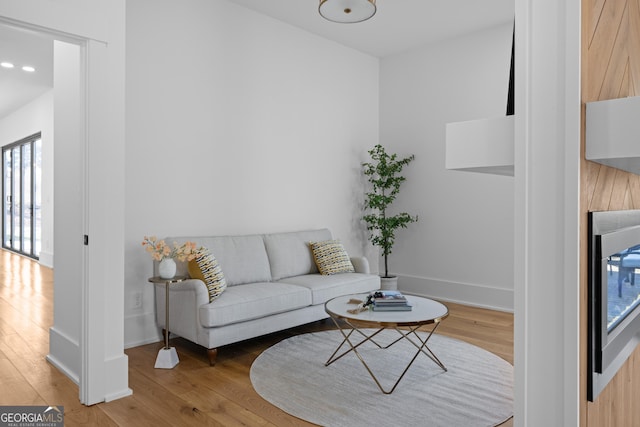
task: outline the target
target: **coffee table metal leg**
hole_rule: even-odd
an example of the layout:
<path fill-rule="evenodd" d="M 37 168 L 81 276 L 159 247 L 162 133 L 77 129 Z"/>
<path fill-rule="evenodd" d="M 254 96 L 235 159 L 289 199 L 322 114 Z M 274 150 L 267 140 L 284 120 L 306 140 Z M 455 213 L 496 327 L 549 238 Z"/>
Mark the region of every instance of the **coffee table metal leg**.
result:
<path fill-rule="evenodd" d="M 358 347 L 366 342 L 371 342 L 380 348 L 382 348 L 379 344 L 372 339 L 374 337 L 386 328 L 381 328 L 374 333 L 368 336 L 361 331 L 353 325 L 351 323 L 347 322 L 350 328 L 348 334 L 345 332 L 343 327 L 333 318 L 332 319 L 343 336 L 343 340 L 338 346 L 334 352 L 325 363 L 325 366 L 328 366 L 337 360 L 338 360 L 347 354 L 353 351 Z M 351 341 L 350 338 L 353 332 L 357 332 L 361 334 L 365 338 L 354 346 Z M 336 357 L 336 355 L 343 346 L 345 342 L 349 344 L 350 348 L 345 351 Z"/>
<path fill-rule="evenodd" d="M 395 328 L 401 335 L 401 337 L 385 348 L 389 347 L 396 342 L 403 338 L 410 342 L 424 354 L 428 357 L 441 368 L 446 372 L 448 371 L 444 364 L 442 363 L 432 350 L 428 347 L 427 343 L 439 325 L 441 323 L 437 322 L 431 330 L 428 335 L 424 340 L 418 335 L 417 331 L 419 327 L 411 328 L 405 335 L 404 331 L 397 328 Z M 411 334 L 413 334 L 421 344 L 421 345 L 416 344 L 410 337 Z"/>
<path fill-rule="evenodd" d="M 385 394 L 391 394 L 395 389 L 413 363 L 420 353 L 424 354 L 446 372 L 447 368 L 444 365 L 427 345 L 427 343 L 440 323 L 435 323 L 433 327 L 426 338 L 422 340 L 416 331 L 419 327 L 411 328 L 406 332 L 397 328 L 393 328 L 400 333 L 400 337 L 384 348 L 371 339 L 387 328 L 381 328 L 369 336 L 363 333 L 359 328 L 347 322 L 351 329 L 346 333 L 341 325 L 332 317 L 332 319 L 343 336 L 343 340 L 325 364 L 325 366 L 328 366 L 348 353 L 353 352 L 358 358 L 381 391 Z M 364 343 L 370 341 L 382 349 L 387 349 L 396 343 L 405 338 L 415 346 L 417 350 L 393 386 L 390 390 L 385 390 L 370 367 L 359 353 L 358 347 Z M 350 338 L 355 330 L 366 338 L 354 345 Z M 349 344 L 349 349 L 337 356 L 336 355 L 345 343 Z M 421 344 L 419 345 L 408 336 L 412 334 L 415 335 Z"/>

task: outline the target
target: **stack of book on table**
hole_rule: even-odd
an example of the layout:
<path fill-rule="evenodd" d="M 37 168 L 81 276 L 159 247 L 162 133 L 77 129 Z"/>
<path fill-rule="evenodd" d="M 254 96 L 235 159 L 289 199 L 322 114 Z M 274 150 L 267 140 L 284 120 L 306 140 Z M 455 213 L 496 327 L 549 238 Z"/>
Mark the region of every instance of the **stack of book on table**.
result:
<path fill-rule="evenodd" d="M 381 290 L 373 293 L 373 302 L 372 306 L 374 311 L 410 311 L 412 308 L 406 297 L 400 292 L 396 290 Z"/>

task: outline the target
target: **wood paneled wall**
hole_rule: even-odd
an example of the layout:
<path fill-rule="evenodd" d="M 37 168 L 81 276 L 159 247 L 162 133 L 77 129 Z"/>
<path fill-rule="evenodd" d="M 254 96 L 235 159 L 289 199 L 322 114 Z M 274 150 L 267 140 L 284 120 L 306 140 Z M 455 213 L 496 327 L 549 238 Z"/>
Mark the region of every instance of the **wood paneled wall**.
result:
<path fill-rule="evenodd" d="M 581 427 L 640 426 L 640 366 L 640 348 L 637 348 L 621 369 L 599 396 L 595 403 L 588 402 L 586 398 L 587 342 L 587 246 L 588 242 L 587 225 L 587 211 L 594 210 L 640 209 L 640 176 L 584 160 L 584 102 L 594 101 L 640 95 L 640 0 L 582 0 L 582 99 L 583 103 L 582 126 L 581 203 L 581 337 L 583 344 L 581 359 Z"/>

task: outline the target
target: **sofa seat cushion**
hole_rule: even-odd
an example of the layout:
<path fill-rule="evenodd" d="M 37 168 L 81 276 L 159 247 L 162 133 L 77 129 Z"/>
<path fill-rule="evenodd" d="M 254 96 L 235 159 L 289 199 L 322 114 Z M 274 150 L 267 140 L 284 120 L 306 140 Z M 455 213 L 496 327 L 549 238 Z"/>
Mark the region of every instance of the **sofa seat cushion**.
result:
<path fill-rule="evenodd" d="M 312 297 L 309 288 L 286 283 L 259 282 L 229 287 L 213 302 L 200 306 L 199 310 L 200 322 L 203 327 L 217 327 L 260 318 L 274 314 L 293 310 L 311 305 Z"/>
<path fill-rule="evenodd" d="M 380 280 L 378 276 L 369 274 L 351 273 L 345 273 L 341 274 L 331 275 L 312 274 L 290 277 L 276 282 L 282 284 L 288 283 L 310 289 L 312 296 L 312 305 L 323 304 L 330 299 L 339 296 L 351 294 L 371 292 L 380 288 Z"/>

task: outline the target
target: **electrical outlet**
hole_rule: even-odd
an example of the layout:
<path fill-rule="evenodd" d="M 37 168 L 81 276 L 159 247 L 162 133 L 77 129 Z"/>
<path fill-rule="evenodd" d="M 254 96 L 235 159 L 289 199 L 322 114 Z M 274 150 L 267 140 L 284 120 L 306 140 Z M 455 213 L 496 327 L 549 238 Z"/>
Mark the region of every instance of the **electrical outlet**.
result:
<path fill-rule="evenodd" d="M 140 292 L 136 292 L 135 294 L 134 292 L 133 304 L 133 308 L 142 308 L 143 302 L 143 294 Z"/>

